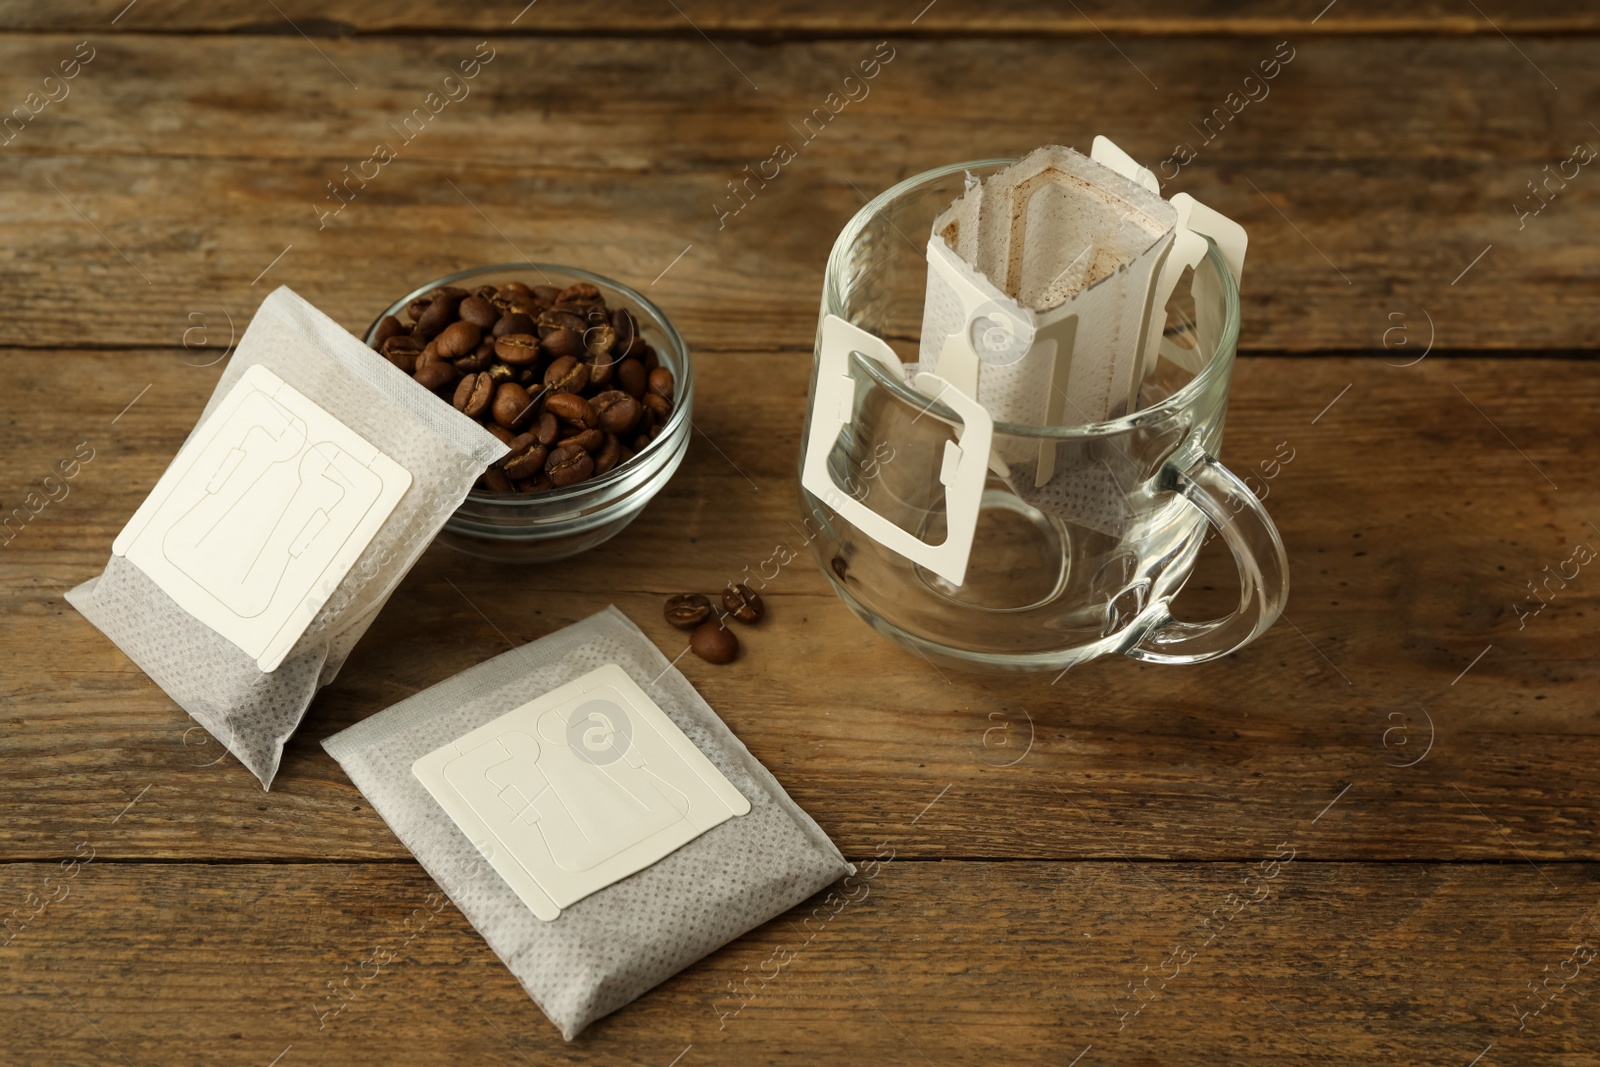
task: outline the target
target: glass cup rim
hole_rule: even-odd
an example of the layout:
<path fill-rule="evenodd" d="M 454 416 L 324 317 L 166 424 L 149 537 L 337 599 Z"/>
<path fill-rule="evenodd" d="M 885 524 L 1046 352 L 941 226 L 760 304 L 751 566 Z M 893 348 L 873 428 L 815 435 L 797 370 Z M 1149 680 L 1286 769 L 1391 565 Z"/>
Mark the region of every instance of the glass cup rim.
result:
<path fill-rule="evenodd" d="M 402 311 L 415 298 L 433 289 L 490 273 L 532 271 L 541 274 L 547 269 L 606 286 L 616 291 L 633 304 L 646 310 L 660 327 L 677 356 L 682 369 L 681 381 L 675 382 L 676 401 L 668 420 L 647 447 L 606 473 L 569 487 L 535 495 L 520 493 L 492 493 L 473 488 L 467 495 L 472 501 L 497 506 L 538 507 L 583 500 L 635 473 L 639 468 L 634 461 L 659 451 L 663 444 L 680 426 L 688 406 L 685 402 L 692 394 L 693 370 L 687 346 L 671 321 L 659 307 L 632 287 L 601 274 L 564 264 L 526 261 L 484 265 L 455 272 L 424 284 L 397 300 L 376 317 L 362 337 L 367 345 L 382 319 Z"/>
<path fill-rule="evenodd" d="M 1155 404 L 1111 420 L 1065 427 L 1049 427 L 996 421 L 992 427 L 997 435 L 1059 439 L 1099 437 L 1125 432 L 1169 419 L 1195 402 L 1231 365 L 1240 327 L 1239 291 L 1232 272 L 1214 242 L 1207 238 L 1206 261 L 1219 278 L 1224 300 L 1224 323 L 1214 352 L 1201 371 L 1172 395 Z M 908 177 L 875 196 L 852 217 L 835 241 L 827 261 L 824 290 L 824 312 L 842 317 L 843 298 L 839 286 L 850 248 L 870 221 L 893 201 L 922 186 L 959 172 L 1007 167 L 1017 162 L 1019 157 L 975 160 L 945 165 Z M 874 381 L 904 400 L 950 422 L 961 423 L 961 416 L 943 403 L 930 399 L 902 380 L 896 379 L 871 359 L 851 360 L 854 366 L 865 368 Z"/>

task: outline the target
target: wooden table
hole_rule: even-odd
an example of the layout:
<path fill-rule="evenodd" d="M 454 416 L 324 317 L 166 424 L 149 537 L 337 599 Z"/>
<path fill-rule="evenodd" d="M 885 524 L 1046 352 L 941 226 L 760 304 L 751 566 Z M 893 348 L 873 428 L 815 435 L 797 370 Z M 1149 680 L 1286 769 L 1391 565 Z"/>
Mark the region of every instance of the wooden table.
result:
<path fill-rule="evenodd" d="M 0 1062 L 7 1064 L 750 1064 L 1599 1063 L 1600 868 L 1593 827 L 1600 788 L 1596 443 L 1600 178 L 1573 150 L 1600 143 L 1600 12 L 1587 3 L 1326 0 L 774 3 L 500 0 L 480 5 L 67 0 L 1 9 L 0 279 L 6 444 L 0 511 L 39 502 L 52 467 L 86 445 L 94 457 L 1 550 L 0 913 L 14 916 L 0 959 Z M 864 900 L 803 933 L 807 907 L 752 931 L 566 1045 L 453 906 L 412 937 L 402 926 L 433 885 L 318 743 L 326 736 L 479 661 L 616 603 L 672 655 L 683 643 L 659 618 L 664 594 L 720 584 L 793 537 L 795 467 L 823 263 L 833 237 L 868 195 L 932 165 L 1089 141 L 1099 131 L 1250 230 L 1243 333 L 1224 459 L 1242 472 L 1293 449 L 1266 487 L 1294 569 L 1287 618 L 1238 656 L 1190 669 L 1101 661 L 1060 681 L 941 674 L 856 621 L 806 560 L 770 584 L 771 615 L 734 666 L 679 663 L 725 720 L 853 860 L 889 854 Z M 61 597 L 102 568 L 112 540 L 193 426 L 229 345 L 269 289 L 288 284 L 355 331 L 417 282 L 479 263 L 528 259 L 578 263 L 645 288 L 675 319 L 696 353 L 698 432 L 681 472 L 634 526 L 604 548 L 559 566 L 499 570 L 434 546 L 307 717 L 269 794 Z M 493 58 L 335 216 L 328 188 L 366 161 L 482 41 Z M 329 990 L 380 945 L 398 960 L 318 1029 Z M 807 141 L 795 130 L 881 48 L 879 75 Z M 730 187 L 783 143 L 796 155 L 733 216 Z M 1233 578 L 1210 559 L 1184 595 L 1197 617 Z M 764 985 L 748 981 L 782 947 L 794 960 Z M 1244 78 L 1287 54 L 1270 82 Z"/>

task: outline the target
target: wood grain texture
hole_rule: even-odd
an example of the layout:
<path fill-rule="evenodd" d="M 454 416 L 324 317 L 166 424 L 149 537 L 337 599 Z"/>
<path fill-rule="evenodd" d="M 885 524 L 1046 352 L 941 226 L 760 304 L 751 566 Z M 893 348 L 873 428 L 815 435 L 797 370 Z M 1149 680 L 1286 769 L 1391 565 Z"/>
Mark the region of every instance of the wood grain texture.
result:
<path fill-rule="evenodd" d="M 318 51 L 299 37 L 108 38 L 62 102 L 49 105 L 0 152 L 11 155 L 0 179 L 0 297 L 27 323 L 26 345 L 180 345 L 197 321 L 244 323 L 269 287 L 288 283 L 354 329 L 415 284 L 468 266 L 528 258 L 585 265 L 650 291 L 697 348 L 809 348 L 824 263 L 835 235 L 871 194 L 927 167 L 1107 134 L 1185 189 L 1240 221 L 1252 235 L 1240 342 L 1247 351 L 1384 351 L 1397 313 L 1429 329 L 1438 349 L 1593 350 L 1600 334 L 1592 300 L 1600 270 L 1588 247 L 1600 234 L 1600 184 L 1573 178 L 1538 215 L 1519 219 L 1515 204 L 1538 205 L 1529 189 L 1584 142 L 1600 143 L 1583 102 L 1600 91 L 1589 41 L 1548 37 L 1513 48 L 1500 38 L 1300 41 L 1266 96 L 1221 128 L 1200 125 L 1277 46 L 1264 39 L 1129 42 L 1126 63 L 1102 40 L 900 41 L 865 97 L 816 130 L 801 124 L 876 46 L 868 40 L 718 45 L 762 87 L 758 93 L 703 40 L 503 40 L 463 101 L 448 105 L 408 142 L 395 131 L 476 45 L 465 39 L 412 38 L 324 42 Z M 20 101 L 73 45 L 71 36 L 0 40 L 3 99 Z M 757 173 L 781 141 L 798 154 L 739 211 L 729 183 Z M 377 172 L 341 211 L 328 183 Z M 119 293 L 114 314 L 82 315 L 85 291 Z M 363 166 L 381 140 L 399 154 L 390 164 Z M 1061 69 L 1094 71 L 1094 78 L 1061 78 Z M 1180 142 L 1198 154 L 1178 169 Z"/>
<path fill-rule="evenodd" d="M 1600 671 L 1591 646 L 1600 589 L 1585 572 L 1535 617 L 1520 620 L 1512 604 L 1535 606 L 1526 585 L 1599 535 L 1600 492 L 1586 472 L 1593 427 L 1552 415 L 1600 405 L 1600 369 L 1585 361 L 1429 359 L 1407 369 L 1368 359 L 1250 358 L 1237 367 L 1224 460 L 1244 472 L 1289 444 L 1294 460 L 1264 485 L 1294 563 L 1288 621 L 1228 660 L 1184 670 L 1117 661 L 1093 664 L 1058 682 L 942 672 L 873 634 L 832 595 L 797 531 L 796 467 L 809 354 L 705 353 L 697 361 L 696 438 L 677 477 L 620 538 L 572 562 L 506 570 L 435 545 L 404 583 L 289 748 L 278 784 L 268 796 L 129 661 L 60 599 L 61 591 L 101 570 L 111 541 L 181 443 L 221 369 L 188 367 L 184 350 L 4 354 L 15 389 L 0 396 L 0 420 L 31 426 L 0 486 L 0 505 L 10 508 L 81 440 L 97 450 L 64 501 L 50 504 L 0 552 L 0 640 L 31 651 L 6 681 L 0 725 L 19 770 L 0 777 L 0 803 L 21 816 L 0 824 L 0 856 L 45 859 L 149 784 L 150 817 L 111 834 L 104 848 L 117 857 L 397 857 L 405 854 L 316 743 L 323 737 L 492 655 L 616 603 L 673 657 L 685 644 L 659 617 L 663 597 L 687 589 L 719 589 L 787 544 L 803 554 L 765 587 L 773 617 L 746 637 L 744 659 L 720 670 L 688 656 L 679 665 L 753 750 L 838 841 L 859 851 L 949 786 L 940 804 L 899 840 L 912 856 L 1230 858 L 1251 853 L 1255 828 L 1278 813 L 1314 813 L 1349 787 L 1311 847 L 1318 858 L 1597 858 L 1591 813 L 1600 791 Z M 1193 619 L 1225 611 L 1232 565 L 1217 557 L 1178 602 Z M 82 386 L 73 409 L 29 409 L 66 367 Z M 144 382 L 151 388 L 111 425 Z"/>
<path fill-rule="evenodd" d="M 268 11 L 246 0 L 225 0 L 203 6 L 171 0 L 66 0 L 45 5 L 14 4 L 0 11 L 0 30 L 115 30 L 126 33 L 230 32 L 327 37 L 380 33 L 458 34 L 478 30 L 533 34 L 656 34 L 782 37 L 797 35 L 843 36 L 885 32 L 976 35 L 1022 34 L 1151 36 L 1162 35 L 1313 33 L 1496 35 L 1498 31 L 1527 34 L 1591 32 L 1600 27 L 1600 15 L 1580 0 L 1557 0 L 1534 7 L 1505 1 L 1464 6 L 1433 0 L 1398 5 L 1377 0 L 1343 0 L 1335 5 L 1274 0 L 1141 0 L 1137 3 L 1097 0 L 1061 5 L 1019 0 L 863 0 L 848 4 L 782 0 L 753 5 L 726 0 L 694 0 L 669 6 L 644 0 L 594 0 L 581 4 L 496 0 L 464 6 L 425 0 L 368 5 L 351 0 L 285 0 Z"/>
<path fill-rule="evenodd" d="M 1574 946 L 1600 940 L 1600 869 L 1592 865 L 1453 865 L 1325 864 L 1295 856 L 1268 880 L 1260 864 L 990 863 L 883 862 L 848 902 L 819 898 L 721 949 L 567 1046 L 453 906 L 432 914 L 433 883 L 414 864 L 241 865 L 90 863 L 44 892 L 64 893 L 0 952 L 0 976 L 12 1009 L 0 1015 L 0 1048 L 26 1051 L 27 1063 L 234 1063 L 434 1064 L 444 1062 L 587 1064 L 779 1064 L 807 1063 L 1066 1064 L 1092 1046 L 1080 1063 L 1467 1063 L 1491 1044 L 1498 1062 L 1539 1065 L 1591 1063 L 1597 1008 L 1592 963 L 1580 967 Z M 37 893 L 56 865 L 0 866 L 0 901 Z M 1262 835 L 1262 855 L 1291 854 L 1310 836 L 1307 827 L 1281 823 Z M 1550 979 L 1544 1011 L 1526 986 L 1560 970 L 1572 980 Z M 385 949 L 397 958 L 385 968 L 362 964 Z"/>
<path fill-rule="evenodd" d="M 1532 216 L 1529 190 L 1584 143 L 1600 145 L 1593 3 L 1144 0 L 597 3 L 65 0 L 0 8 L 0 356 L 0 517 L 13 516 L 0 550 L 0 1064 L 863 1064 L 1600 1064 L 1590 946 L 1600 946 L 1600 663 L 1593 646 L 1600 577 L 1547 580 L 1578 544 L 1600 544 L 1596 441 L 1600 187 L 1585 167 Z M 1285 620 L 1239 655 L 1197 668 L 1100 661 L 1055 680 L 939 672 L 854 619 L 804 552 L 763 589 L 771 614 L 731 667 L 679 660 L 687 677 L 852 859 L 883 858 L 864 900 L 817 900 L 747 934 L 567 1045 L 320 747 L 320 739 L 505 649 L 617 603 L 671 657 L 683 643 L 658 615 L 665 594 L 718 587 L 786 545 L 803 550 L 795 472 L 823 264 L 835 234 L 870 195 L 928 167 L 1102 133 L 1249 230 L 1251 247 L 1224 462 L 1257 475 L 1289 548 L 1294 582 Z M 61 597 L 102 568 L 112 540 L 191 429 L 230 347 L 270 288 L 287 283 L 357 333 L 402 291 L 469 265 L 529 258 L 587 266 L 645 290 L 686 334 L 697 359 L 696 433 L 682 470 L 630 530 L 596 551 L 557 566 L 498 569 L 435 544 L 310 711 L 269 794 Z M 870 87 L 813 136 L 795 130 L 883 40 L 895 51 Z M 1178 603 L 1190 619 L 1228 609 L 1233 565 L 1212 545 Z M 495 59 L 413 137 L 394 130 L 486 39 Z M 1198 130 L 1282 40 L 1295 50 L 1267 96 Z M 328 190 L 382 141 L 400 149 L 335 217 Z M 783 141 L 799 151 L 735 216 L 729 190 Z M 95 51 L 63 96 L 45 79 L 85 41 Z M 373 981 L 355 977 L 380 945 L 398 955 Z M 90 448 L 64 495 L 45 478 Z M 1295 456 L 1269 479 L 1261 464 L 1285 447 Z"/>

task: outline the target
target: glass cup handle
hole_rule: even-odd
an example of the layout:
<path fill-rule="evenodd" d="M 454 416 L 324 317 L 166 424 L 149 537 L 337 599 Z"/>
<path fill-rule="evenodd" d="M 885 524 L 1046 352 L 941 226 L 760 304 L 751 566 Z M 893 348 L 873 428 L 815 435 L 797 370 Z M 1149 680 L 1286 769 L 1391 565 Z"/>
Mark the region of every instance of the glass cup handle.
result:
<path fill-rule="evenodd" d="M 1178 493 L 1203 514 L 1231 551 L 1241 578 L 1240 606 L 1228 616 L 1201 623 L 1181 622 L 1168 615 L 1125 653 L 1134 658 L 1153 662 L 1182 664 L 1203 662 L 1232 653 L 1263 634 L 1279 618 L 1288 595 L 1288 564 L 1281 536 L 1257 496 L 1240 479 L 1209 455 L 1189 453 L 1170 459 L 1161 474 L 1161 486 Z"/>

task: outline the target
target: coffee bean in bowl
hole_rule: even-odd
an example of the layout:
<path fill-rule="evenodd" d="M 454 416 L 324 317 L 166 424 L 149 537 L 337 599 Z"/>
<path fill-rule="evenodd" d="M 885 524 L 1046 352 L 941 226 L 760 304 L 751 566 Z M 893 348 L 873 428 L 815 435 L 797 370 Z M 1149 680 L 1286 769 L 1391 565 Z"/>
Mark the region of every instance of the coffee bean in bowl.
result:
<path fill-rule="evenodd" d="M 671 417 L 677 377 L 639 332 L 638 319 L 627 307 L 608 308 L 606 296 L 596 285 L 582 280 L 560 289 L 514 281 L 480 284 L 469 291 L 460 285 L 440 284 L 407 301 L 403 315 L 386 314 L 373 329 L 370 345 L 423 386 L 482 424 L 517 433 L 547 414 L 555 417 L 558 447 L 545 446 L 542 469 L 533 467 L 526 447 L 496 464 L 504 478 L 487 471 L 477 484 L 479 491 L 540 494 L 568 487 L 623 467 L 655 438 Z M 627 382 L 639 395 L 612 385 Z"/>
<path fill-rule="evenodd" d="M 368 330 L 367 343 L 439 401 L 480 423 L 512 448 L 508 455 L 489 469 L 446 524 L 440 540 L 470 554 L 491 559 L 536 562 L 565 558 L 606 541 L 633 520 L 677 468 L 687 448 L 693 393 L 692 371 L 686 346 L 664 314 L 640 294 L 613 280 L 569 267 L 527 263 L 480 268 L 436 280 L 393 303 Z"/>

